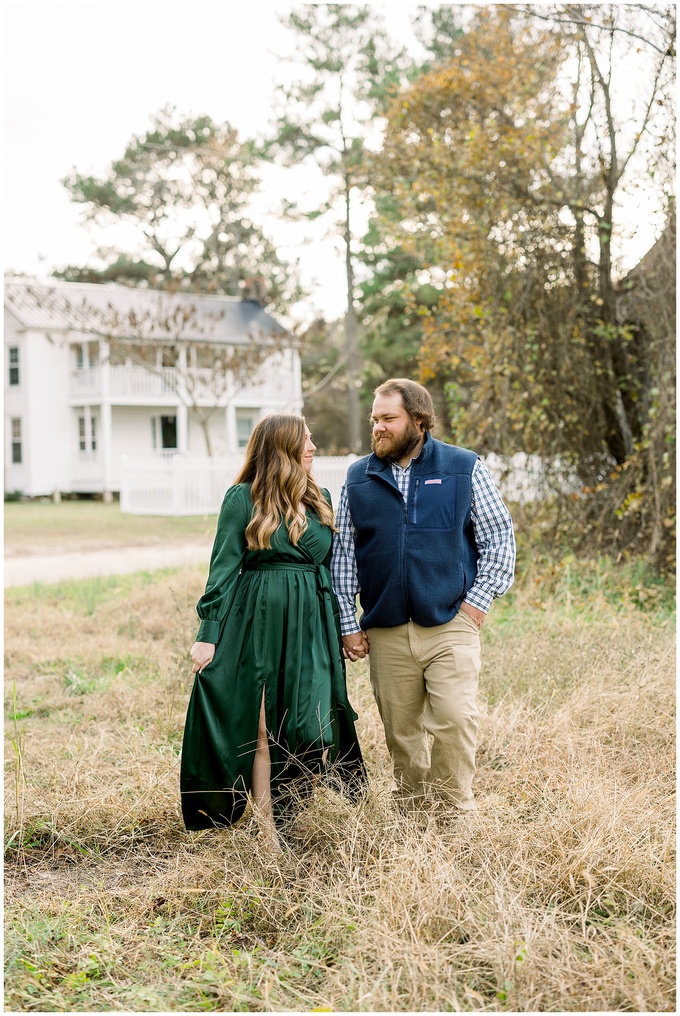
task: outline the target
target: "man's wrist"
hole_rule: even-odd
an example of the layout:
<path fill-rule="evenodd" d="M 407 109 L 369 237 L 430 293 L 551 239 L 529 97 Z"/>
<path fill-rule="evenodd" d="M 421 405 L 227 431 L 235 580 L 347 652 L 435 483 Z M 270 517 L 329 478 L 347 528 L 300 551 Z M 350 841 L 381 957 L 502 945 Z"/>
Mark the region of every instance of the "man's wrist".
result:
<path fill-rule="evenodd" d="M 353 626 L 349 623 L 343 624 L 341 621 L 341 633 L 342 637 L 358 634 L 361 634 L 362 630 L 355 622 Z"/>
<path fill-rule="evenodd" d="M 479 588 L 474 587 L 466 593 L 464 602 L 487 614 L 493 602 L 493 595 Z"/>

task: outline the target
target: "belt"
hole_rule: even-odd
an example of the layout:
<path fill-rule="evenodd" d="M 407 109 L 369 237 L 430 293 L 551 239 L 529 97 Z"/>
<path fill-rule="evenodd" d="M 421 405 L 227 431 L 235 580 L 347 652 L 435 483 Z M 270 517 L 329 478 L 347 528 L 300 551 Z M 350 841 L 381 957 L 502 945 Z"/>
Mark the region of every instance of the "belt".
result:
<path fill-rule="evenodd" d="M 332 587 L 329 569 L 326 565 L 300 562 L 271 562 L 263 561 L 250 565 L 244 565 L 242 571 L 297 571 L 315 573 L 318 593 L 321 598 L 332 592 Z"/>

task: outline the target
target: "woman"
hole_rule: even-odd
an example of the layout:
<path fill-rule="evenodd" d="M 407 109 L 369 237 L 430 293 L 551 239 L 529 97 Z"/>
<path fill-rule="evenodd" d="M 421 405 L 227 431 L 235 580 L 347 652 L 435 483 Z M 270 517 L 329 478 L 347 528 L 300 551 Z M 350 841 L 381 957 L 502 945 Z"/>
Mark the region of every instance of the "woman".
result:
<path fill-rule="evenodd" d="M 328 493 L 320 488 L 311 474 L 314 446 L 303 416 L 273 413 L 258 422 L 249 441 L 244 467 L 225 496 L 219 518 L 206 589 L 196 608 L 201 622 L 191 655 L 196 676 L 187 715 L 181 762 L 181 791 L 184 822 L 192 830 L 231 824 L 242 815 L 250 792 L 263 839 L 274 851 L 281 849 L 277 829 L 285 824 L 296 796 L 310 792 L 310 777 L 331 764 L 355 798 L 366 778 L 354 726 L 355 715 L 348 701 L 337 607 L 328 569 L 333 529 L 333 514 Z"/>

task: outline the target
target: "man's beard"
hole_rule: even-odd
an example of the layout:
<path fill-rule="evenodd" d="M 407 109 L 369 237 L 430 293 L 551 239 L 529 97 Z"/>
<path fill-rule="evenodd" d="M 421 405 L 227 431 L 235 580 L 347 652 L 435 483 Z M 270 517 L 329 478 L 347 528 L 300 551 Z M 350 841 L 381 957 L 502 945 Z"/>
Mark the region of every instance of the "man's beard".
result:
<path fill-rule="evenodd" d="M 400 438 L 392 435 L 381 435 L 382 442 L 373 434 L 372 441 L 372 450 L 379 458 L 394 462 L 403 458 L 416 447 L 421 437 L 421 432 L 412 421 Z"/>

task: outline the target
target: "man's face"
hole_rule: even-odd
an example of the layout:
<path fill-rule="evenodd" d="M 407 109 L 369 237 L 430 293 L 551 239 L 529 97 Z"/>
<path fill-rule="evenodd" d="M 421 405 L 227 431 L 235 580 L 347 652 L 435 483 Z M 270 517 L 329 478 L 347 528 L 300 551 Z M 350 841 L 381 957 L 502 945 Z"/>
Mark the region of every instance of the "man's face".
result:
<path fill-rule="evenodd" d="M 404 408 L 401 395 L 397 393 L 380 395 L 375 398 L 372 409 L 371 421 L 373 429 L 372 438 L 372 449 L 377 456 L 392 461 L 399 461 L 415 448 L 423 435 L 422 425 L 419 420 L 414 421 Z"/>

